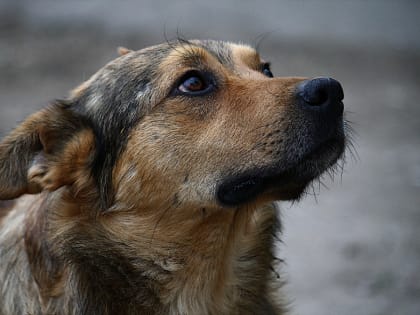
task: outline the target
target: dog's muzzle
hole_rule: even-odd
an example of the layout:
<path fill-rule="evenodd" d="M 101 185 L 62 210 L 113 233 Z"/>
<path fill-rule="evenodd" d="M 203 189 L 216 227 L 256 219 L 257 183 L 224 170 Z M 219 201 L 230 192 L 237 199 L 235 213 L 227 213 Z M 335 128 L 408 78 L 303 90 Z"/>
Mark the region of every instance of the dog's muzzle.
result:
<path fill-rule="evenodd" d="M 343 153 L 345 145 L 345 138 L 343 128 L 343 114 L 344 106 L 342 101 L 344 97 L 343 90 L 339 82 L 331 78 L 316 78 L 300 82 L 296 87 L 294 103 L 291 107 L 293 111 L 290 115 L 292 122 L 289 129 L 294 131 L 284 134 L 284 144 L 279 154 L 273 157 L 273 162 L 269 165 L 264 165 L 239 173 L 232 173 L 223 179 L 218 186 L 217 195 L 218 201 L 227 206 L 235 206 L 252 201 L 260 194 L 269 193 L 278 200 L 289 200 L 298 198 L 310 182 L 321 175 L 324 171 L 333 166 Z"/>

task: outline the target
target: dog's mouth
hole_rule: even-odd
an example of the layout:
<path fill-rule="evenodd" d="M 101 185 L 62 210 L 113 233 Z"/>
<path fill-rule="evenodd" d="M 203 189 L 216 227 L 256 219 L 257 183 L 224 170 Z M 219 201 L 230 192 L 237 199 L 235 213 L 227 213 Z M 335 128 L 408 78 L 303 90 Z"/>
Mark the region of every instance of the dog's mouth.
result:
<path fill-rule="evenodd" d="M 344 152 L 345 142 L 344 137 L 338 137 L 327 140 L 316 147 L 307 154 L 303 155 L 298 161 L 291 166 L 285 168 L 280 165 L 256 169 L 232 176 L 222 182 L 217 189 L 217 196 L 218 200 L 222 205 L 232 207 L 251 202 L 264 193 L 274 200 L 293 200 L 298 199 L 310 183 L 328 169 L 334 165 Z"/>

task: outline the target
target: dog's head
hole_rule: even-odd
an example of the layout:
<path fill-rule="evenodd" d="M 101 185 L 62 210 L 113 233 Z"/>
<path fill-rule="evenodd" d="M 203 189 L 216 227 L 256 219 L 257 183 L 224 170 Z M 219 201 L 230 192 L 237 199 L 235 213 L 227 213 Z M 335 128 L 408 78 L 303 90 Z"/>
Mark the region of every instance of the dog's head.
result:
<path fill-rule="evenodd" d="M 68 100 L 58 102 L 30 117 L 0 143 L 0 199 L 11 199 L 25 193 L 37 193 L 43 190 L 55 190 L 65 185 L 73 194 L 96 199 L 102 210 L 113 208 L 159 208 L 177 205 L 199 208 L 236 207 L 243 204 L 259 204 L 275 200 L 288 200 L 298 198 L 310 182 L 334 164 L 343 152 L 345 140 L 343 129 L 343 93 L 339 82 L 329 78 L 306 79 L 300 78 L 273 77 L 268 65 L 255 50 L 247 46 L 215 41 L 178 41 L 135 51 L 121 50 L 122 56 L 111 62 L 72 92 Z"/>

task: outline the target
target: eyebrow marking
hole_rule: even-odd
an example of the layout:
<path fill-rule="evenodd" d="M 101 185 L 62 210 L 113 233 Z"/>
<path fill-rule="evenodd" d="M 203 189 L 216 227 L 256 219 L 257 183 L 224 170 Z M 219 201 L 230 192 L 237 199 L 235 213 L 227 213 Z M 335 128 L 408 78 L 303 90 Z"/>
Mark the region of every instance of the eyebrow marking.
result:
<path fill-rule="evenodd" d="M 212 40 L 204 40 L 202 41 L 193 41 L 193 44 L 195 44 L 200 47 L 204 48 L 207 52 L 217 59 L 221 64 L 228 68 L 233 69 L 234 67 L 234 62 L 232 56 L 231 45 L 226 43 Z"/>
<path fill-rule="evenodd" d="M 252 70 L 261 71 L 262 67 L 261 63 L 265 63 L 261 59 L 257 51 L 251 47 L 246 45 L 231 44 L 235 63 L 236 67 L 242 68 L 245 67 Z"/>

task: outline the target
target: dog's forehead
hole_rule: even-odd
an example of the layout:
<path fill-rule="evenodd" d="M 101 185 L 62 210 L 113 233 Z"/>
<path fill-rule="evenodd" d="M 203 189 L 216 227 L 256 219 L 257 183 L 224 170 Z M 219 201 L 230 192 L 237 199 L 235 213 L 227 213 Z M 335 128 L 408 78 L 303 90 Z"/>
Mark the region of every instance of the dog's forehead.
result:
<path fill-rule="evenodd" d="M 230 68 L 234 66 L 234 62 L 233 51 L 230 43 L 220 41 L 208 40 L 192 40 L 191 43 L 203 49 L 208 53 L 215 57 L 219 62 L 225 66 Z"/>
<path fill-rule="evenodd" d="M 178 41 L 174 43 L 170 42 L 155 46 L 150 47 L 134 52 L 133 57 L 123 58 L 129 61 L 139 62 L 143 63 L 145 59 L 153 63 L 156 67 L 172 63 L 179 63 L 183 61 L 187 62 L 197 60 L 203 61 L 206 56 L 211 56 L 224 66 L 232 69 L 239 64 L 245 65 L 252 68 L 257 68 L 262 63 L 259 55 L 254 48 L 244 44 L 239 44 L 228 42 L 212 40 L 191 40 L 189 41 Z"/>

